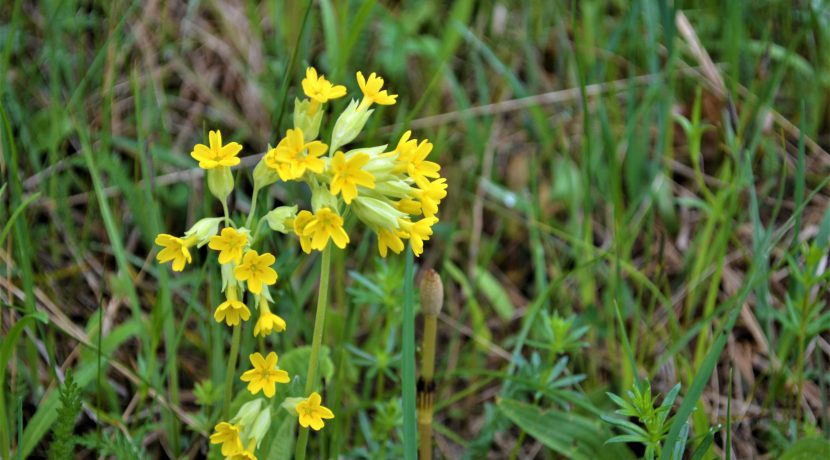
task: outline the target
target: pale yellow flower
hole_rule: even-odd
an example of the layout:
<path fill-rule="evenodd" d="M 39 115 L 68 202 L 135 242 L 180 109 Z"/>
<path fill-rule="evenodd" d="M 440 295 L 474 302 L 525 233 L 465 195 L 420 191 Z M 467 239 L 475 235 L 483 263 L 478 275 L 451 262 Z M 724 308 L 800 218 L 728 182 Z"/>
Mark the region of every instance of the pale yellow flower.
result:
<path fill-rule="evenodd" d="M 231 456 L 244 449 L 240 437 L 240 426 L 225 422 L 221 422 L 214 427 L 214 432 L 210 437 L 210 444 L 222 444 L 221 451 L 222 455 L 227 456 Z"/>
<path fill-rule="evenodd" d="M 179 272 L 182 271 L 186 264 L 191 262 L 192 258 L 189 249 L 192 246 L 196 243 L 196 236 L 192 236 L 184 239 L 167 234 L 159 234 L 155 240 L 155 244 L 162 246 L 163 248 L 157 255 L 157 260 L 161 263 L 165 263 L 169 261 L 173 261 L 172 265 L 172 269 Z"/>
<path fill-rule="evenodd" d="M 311 248 L 317 250 L 323 250 L 330 239 L 334 242 L 336 246 L 342 249 L 348 244 L 349 238 L 343 227 L 344 223 L 342 217 L 328 207 L 324 207 L 317 211 L 303 229 L 303 236 L 311 237 Z"/>
<path fill-rule="evenodd" d="M 310 427 L 317 432 L 325 426 L 324 419 L 332 419 L 335 417 L 332 411 L 328 408 L 321 405 L 322 400 L 319 393 L 313 392 L 308 398 L 298 403 L 295 407 L 299 417 L 299 422 L 302 427 Z"/>
<path fill-rule="evenodd" d="M 432 226 L 439 221 L 436 217 L 426 217 L 414 223 L 406 219 L 400 219 L 399 223 L 400 223 L 402 231 L 410 241 L 410 245 L 415 256 L 420 256 L 423 252 L 423 242 L 429 240 L 432 233 Z"/>
<path fill-rule="evenodd" d="M 237 280 L 242 281 L 246 281 L 248 290 L 254 294 L 261 294 L 263 285 L 271 285 L 275 284 L 278 278 L 278 274 L 271 266 L 276 260 L 272 254 L 268 253 L 259 254 L 254 250 L 249 250 L 244 255 L 241 263 L 234 270 L 234 275 Z"/>
<path fill-rule="evenodd" d="M 362 186 L 371 189 L 375 187 L 375 179 L 373 175 L 361 169 L 370 161 L 370 157 L 365 153 L 357 153 L 348 158 L 339 150 L 332 159 L 331 166 L 331 171 L 333 175 L 331 182 L 331 193 L 337 195 L 341 193 L 346 204 L 350 204 L 353 199 L 358 195 L 357 187 Z"/>
<path fill-rule="evenodd" d="M 269 398 L 273 397 L 276 391 L 276 383 L 288 383 L 290 380 L 288 373 L 285 371 L 277 369 L 278 357 L 275 352 L 270 352 L 265 358 L 259 353 L 254 353 L 249 357 L 254 369 L 251 369 L 242 374 L 241 381 L 248 382 L 248 389 L 252 394 L 256 394 L 260 391 L 264 392 L 265 396 Z"/>
<path fill-rule="evenodd" d="M 227 167 L 234 166 L 240 163 L 240 159 L 237 156 L 242 149 L 240 144 L 233 142 L 223 146 L 221 134 L 219 130 L 209 131 L 209 146 L 202 144 L 197 144 L 191 153 L 192 157 L 199 162 L 199 167 L 203 169 L 211 169 L 223 166 Z"/>
<path fill-rule="evenodd" d="M 223 265 L 232 262 L 238 264 L 242 258 L 244 249 L 248 242 L 248 237 L 247 233 L 238 231 L 230 226 L 222 229 L 221 234 L 210 237 L 208 248 L 219 251 L 218 262 Z"/>
<path fill-rule="evenodd" d="M 372 103 L 376 103 L 380 105 L 394 105 L 398 96 L 388 94 L 386 90 L 381 89 L 385 81 L 374 72 L 369 75 L 368 79 L 364 78 L 362 72 L 358 71 L 356 77 L 360 88 L 364 96 L 357 111 L 366 110 Z"/>
<path fill-rule="evenodd" d="M 307 170 L 320 174 L 325 169 L 325 162 L 319 157 L 326 153 L 328 146 L 320 141 L 305 142 L 301 128 L 287 130 L 286 135 L 275 148 L 270 149 L 264 158 L 266 166 L 275 170 L 282 181 L 295 180 L 301 178 Z"/>
<path fill-rule="evenodd" d="M 377 232 L 378 248 L 379 253 L 382 257 L 386 257 L 389 249 L 391 249 L 394 253 L 399 254 L 404 248 L 404 244 L 397 232 L 393 229 L 381 229 Z"/>
<path fill-rule="evenodd" d="M 346 88 L 342 85 L 334 85 L 326 79 L 324 75 L 318 75 L 315 67 L 308 67 L 306 71 L 306 77 L 302 81 L 302 87 L 306 96 L 319 103 L 325 103 L 330 100 L 337 99 L 346 95 Z"/>

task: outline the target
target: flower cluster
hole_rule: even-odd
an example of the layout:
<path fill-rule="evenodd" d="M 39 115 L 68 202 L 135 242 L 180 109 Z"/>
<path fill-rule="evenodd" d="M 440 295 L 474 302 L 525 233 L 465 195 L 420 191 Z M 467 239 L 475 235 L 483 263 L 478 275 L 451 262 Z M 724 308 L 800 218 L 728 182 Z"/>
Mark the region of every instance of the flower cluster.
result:
<path fill-rule="evenodd" d="M 213 311 L 214 320 L 235 328 L 233 350 L 238 349 L 238 329 L 251 318 L 253 309 L 258 318 L 253 328 L 253 335 L 260 338 L 287 330 L 286 321 L 271 310 L 275 300 L 270 290 L 278 281 L 275 255 L 254 248 L 265 226 L 275 232 L 296 235 L 302 252 L 323 251 L 331 244 L 343 250 L 351 241 L 345 227 L 345 216 L 352 214 L 376 235 L 379 255 L 386 257 L 389 252 L 402 253 L 406 240 L 414 254 L 419 256 L 430 238 L 440 202 L 446 197 L 447 181 L 440 177 L 440 165 L 426 159 L 434 147 L 429 141 L 413 139 L 408 130 L 391 150 L 386 145 L 346 148 L 360 134 L 374 110 L 373 105 L 393 105 L 398 97 L 384 89 L 384 80 L 373 72 L 366 78 L 360 71 L 355 75 L 363 97 L 350 103 L 337 118 L 327 144 L 318 138 L 327 102 L 346 96 L 346 86 L 333 84 L 313 68 L 308 68 L 301 86 L 306 98 L 294 102 L 294 125 L 262 158 L 253 171 L 253 192 L 250 212 L 244 222 L 234 222 L 226 204 L 235 184 L 231 168 L 239 164 L 242 146 L 234 141 L 224 145 L 220 131 L 209 131 L 208 145 L 197 144 L 190 155 L 205 170 L 209 191 L 223 204 L 224 216 L 201 219 L 182 236 L 159 234 L 155 241 L 161 248 L 156 259 L 162 263 L 171 262 L 173 271 L 182 271 L 192 260 L 191 250 L 205 246 L 214 252 L 221 268 L 223 300 Z M 234 417 L 229 418 L 228 407 L 231 384 L 226 386 L 225 419 L 215 426 L 209 442 L 221 445 L 221 453 L 228 458 L 256 458 L 255 451 L 268 429 L 279 384 L 288 384 L 293 377 L 278 367 L 278 354 L 272 351 L 266 354 L 254 353 L 248 356 L 252 367 L 240 376 L 252 395 L 264 394 L 243 405 Z M 255 220 L 257 196 L 260 190 L 279 181 L 301 181 L 311 189 L 311 209 L 298 211 L 298 206 L 280 206 Z M 283 407 L 296 416 L 301 426 L 320 431 L 335 414 L 324 406 L 319 392 L 307 392 L 307 398 L 284 398 Z M 234 375 L 234 359 L 229 361 L 228 375 Z"/>

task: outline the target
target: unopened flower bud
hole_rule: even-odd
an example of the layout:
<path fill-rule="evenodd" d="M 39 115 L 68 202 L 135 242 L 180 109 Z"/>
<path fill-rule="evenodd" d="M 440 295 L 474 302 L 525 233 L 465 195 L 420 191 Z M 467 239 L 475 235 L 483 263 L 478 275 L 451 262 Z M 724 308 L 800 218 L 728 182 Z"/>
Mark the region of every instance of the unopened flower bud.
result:
<path fill-rule="evenodd" d="M 258 190 L 276 182 L 279 178 L 277 171 L 268 166 L 265 161 L 265 155 L 257 164 L 253 172 L 254 189 Z M 268 151 L 271 151 L 270 145 Z"/>
<path fill-rule="evenodd" d="M 271 423 L 271 410 L 267 405 L 260 411 L 258 416 L 251 426 L 249 433 L 250 437 L 256 440 L 256 446 L 259 447 L 270 427 Z"/>
<path fill-rule="evenodd" d="M 201 247 L 209 242 L 210 237 L 216 235 L 219 224 L 225 219 L 222 217 L 217 217 L 215 218 L 204 218 L 195 223 L 185 234 L 185 237 L 189 238 L 195 236 L 198 248 Z"/>
<path fill-rule="evenodd" d="M 294 127 L 300 129 L 303 133 L 305 142 L 309 142 L 317 138 L 322 119 L 323 113 L 319 106 L 312 110 L 312 102 L 307 99 L 301 101 L 295 98 L 294 115 Z"/>
<path fill-rule="evenodd" d="M 443 303 L 443 285 L 439 275 L 434 269 L 426 269 L 422 276 L 420 284 L 420 298 L 422 311 L 427 315 L 437 316 L 441 311 Z"/>
<path fill-rule="evenodd" d="M 330 151 L 334 152 L 342 146 L 347 144 L 356 138 L 362 130 L 373 110 L 359 109 L 357 101 L 353 100 L 336 121 L 332 134 L 332 139 Z"/>
<path fill-rule="evenodd" d="M 242 405 L 236 415 L 231 421 L 232 423 L 241 425 L 244 431 L 251 426 L 260 414 L 263 402 L 262 398 L 257 398 Z"/>
<path fill-rule="evenodd" d="M 287 224 L 296 217 L 298 206 L 283 206 L 275 208 L 264 216 L 270 228 L 275 231 L 285 234 L 294 230 Z"/>
<path fill-rule="evenodd" d="M 358 196 L 352 200 L 351 207 L 359 219 L 368 225 L 373 228 L 394 229 L 398 229 L 398 219 L 407 216 L 387 202 L 375 198 L 363 196 Z"/>

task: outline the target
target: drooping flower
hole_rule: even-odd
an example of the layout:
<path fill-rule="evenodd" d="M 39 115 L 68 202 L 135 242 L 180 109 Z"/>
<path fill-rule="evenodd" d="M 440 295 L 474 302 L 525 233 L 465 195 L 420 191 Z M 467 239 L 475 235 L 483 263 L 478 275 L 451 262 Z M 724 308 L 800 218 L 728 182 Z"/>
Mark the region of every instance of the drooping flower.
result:
<path fill-rule="evenodd" d="M 295 408 L 299 417 L 299 422 L 302 427 L 310 427 L 317 432 L 325 426 L 324 419 L 333 419 L 334 415 L 332 411 L 321 404 L 321 397 L 319 393 L 313 392 L 308 398 L 296 404 Z"/>
<path fill-rule="evenodd" d="M 271 285 L 275 284 L 278 278 L 278 274 L 271 266 L 276 260 L 272 254 L 268 253 L 259 254 L 254 250 L 249 250 L 244 255 L 241 263 L 234 270 L 234 276 L 239 281 L 246 281 L 248 290 L 254 294 L 261 294 L 263 285 Z"/>
<path fill-rule="evenodd" d="M 155 244 L 162 246 L 163 248 L 157 255 L 157 260 L 161 263 L 172 261 L 172 269 L 179 272 L 183 270 L 184 266 L 192 261 L 192 259 L 189 248 L 196 243 L 196 236 L 192 236 L 184 239 L 167 234 L 159 234 L 155 240 Z"/>
<path fill-rule="evenodd" d="M 434 217 L 426 217 L 414 223 L 406 219 L 401 219 L 400 222 L 401 228 L 410 241 L 410 245 L 415 256 L 420 256 L 423 252 L 423 242 L 429 240 L 433 232 L 431 227 L 438 222 L 438 218 Z"/>
<path fill-rule="evenodd" d="M 259 303 L 260 316 L 255 325 L 254 331 L 254 335 L 263 337 L 275 331 L 278 332 L 283 332 L 286 328 L 286 323 L 283 318 L 271 312 L 268 306 L 267 300 L 263 297 L 260 297 L 260 305 Z"/>
<path fill-rule="evenodd" d="M 376 103 L 380 105 L 394 105 L 398 96 L 388 94 L 387 90 L 381 90 L 384 80 L 373 72 L 369 75 L 368 79 L 364 78 L 362 72 L 358 71 L 356 77 L 360 88 L 364 96 L 357 111 L 366 110 L 372 103 Z"/>
<path fill-rule="evenodd" d="M 221 451 L 222 455 L 227 456 L 231 456 L 244 449 L 240 437 L 240 426 L 226 422 L 221 422 L 214 427 L 214 432 L 210 437 L 210 444 L 222 444 Z"/>
<path fill-rule="evenodd" d="M 441 201 L 447 194 L 446 190 L 447 186 L 445 178 L 440 178 L 433 181 L 423 179 L 415 180 L 419 188 L 415 189 L 413 193 L 419 200 L 421 205 L 421 209 L 425 217 L 432 217 L 436 215 L 438 211 L 438 207 Z"/>
<path fill-rule="evenodd" d="M 192 157 L 199 162 L 199 167 L 206 170 L 216 168 L 222 166 L 230 167 L 239 164 L 240 160 L 237 156 L 242 149 L 242 147 L 239 143 L 233 142 L 223 146 L 221 134 L 219 130 L 209 131 L 209 146 L 202 144 L 197 144 L 191 153 Z"/>
<path fill-rule="evenodd" d="M 396 209 L 404 213 L 416 216 L 422 214 L 421 202 L 408 198 L 403 198 L 395 204 Z"/>
<path fill-rule="evenodd" d="M 306 71 L 306 77 L 302 81 L 302 87 L 305 95 L 314 101 L 322 104 L 334 99 L 337 99 L 346 95 L 346 87 L 342 85 L 334 85 L 326 79 L 324 75 L 318 75 L 315 67 L 308 67 Z"/>
<path fill-rule="evenodd" d="M 399 254 L 404 248 L 404 244 L 396 230 L 392 229 L 381 229 L 377 231 L 378 249 L 379 253 L 382 257 L 386 257 L 389 249 L 391 249 L 394 253 Z"/>
<path fill-rule="evenodd" d="M 348 158 L 339 150 L 332 159 L 331 168 L 333 175 L 331 183 L 331 193 L 337 195 L 341 193 L 346 204 L 350 204 L 353 199 L 357 196 L 358 192 L 357 187 L 362 186 L 371 189 L 375 187 L 375 179 L 373 175 L 361 169 L 370 161 L 370 157 L 365 153 L 357 153 Z"/>
<path fill-rule="evenodd" d="M 231 227 L 222 228 L 220 235 L 215 235 L 211 237 L 208 245 L 210 249 L 219 251 L 218 259 L 219 263 L 223 265 L 231 262 L 239 264 L 242 258 L 244 249 L 248 242 L 248 235 L 247 231 L 239 231 Z"/>
<path fill-rule="evenodd" d="M 317 211 L 303 229 L 303 236 L 311 237 L 311 248 L 317 250 L 323 250 L 330 238 L 336 246 L 342 249 L 348 244 L 349 238 L 343 227 L 343 219 L 338 214 L 328 207 L 323 207 Z"/>
<path fill-rule="evenodd" d="M 270 149 L 264 158 L 265 164 L 276 171 L 283 181 L 295 180 L 301 178 L 307 170 L 317 173 L 322 173 L 326 163 L 319 157 L 326 153 L 328 146 L 320 141 L 305 142 L 301 128 L 287 129 L 286 135 L 275 148 Z"/>
<path fill-rule="evenodd" d="M 253 395 L 262 390 L 266 397 L 270 398 L 274 396 L 276 389 L 276 383 L 288 383 L 290 380 L 288 373 L 277 368 L 278 358 L 276 352 L 270 352 L 265 358 L 259 353 L 250 354 L 250 361 L 254 368 L 249 370 L 242 374 L 241 381 L 248 382 L 248 389 Z"/>
<path fill-rule="evenodd" d="M 312 250 L 311 244 L 312 240 L 312 236 L 308 235 L 305 235 L 305 228 L 310 221 L 314 218 L 313 214 L 307 210 L 303 210 L 298 213 L 293 222 L 293 229 L 295 233 L 299 237 L 302 249 L 306 254 L 310 254 Z"/>
<path fill-rule="evenodd" d="M 229 326 L 235 326 L 240 324 L 240 320 L 247 321 L 250 317 L 250 311 L 246 305 L 237 298 L 236 287 L 232 286 L 228 286 L 227 291 L 227 296 L 226 301 L 220 304 L 214 313 L 214 319 L 218 322 L 224 322 Z"/>

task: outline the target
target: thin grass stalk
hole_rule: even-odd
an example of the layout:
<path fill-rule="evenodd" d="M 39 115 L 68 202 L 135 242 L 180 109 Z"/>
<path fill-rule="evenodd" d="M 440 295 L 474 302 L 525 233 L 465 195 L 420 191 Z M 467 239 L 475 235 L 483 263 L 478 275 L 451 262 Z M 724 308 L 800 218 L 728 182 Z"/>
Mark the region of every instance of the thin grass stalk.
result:
<path fill-rule="evenodd" d="M 223 417 L 225 421 L 230 419 L 230 407 L 235 370 L 237 358 L 241 337 L 241 325 L 237 324 L 233 329 L 232 343 L 226 373 L 224 393 Z"/>
<path fill-rule="evenodd" d="M 414 257 L 411 251 L 406 251 L 406 257 L 404 279 L 403 326 L 402 340 L 403 354 L 402 358 L 403 424 L 404 460 L 413 460 L 417 459 L 416 410 L 415 344 L 414 288 L 413 284 L 414 272 Z"/>
<path fill-rule="evenodd" d="M 327 301 L 329 286 L 332 244 L 330 243 L 325 248 L 322 253 L 320 277 L 317 306 L 316 310 L 312 341 L 311 355 L 306 379 L 305 392 L 306 397 L 313 391 L 317 376 L 317 370 L 324 329 L 325 318 L 328 301 Z M 295 451 L 295 458 L 298 460 L 304 460 L 305 458 L 309 432 L 309 428 L 305 427 L 301 427 Z"/>

